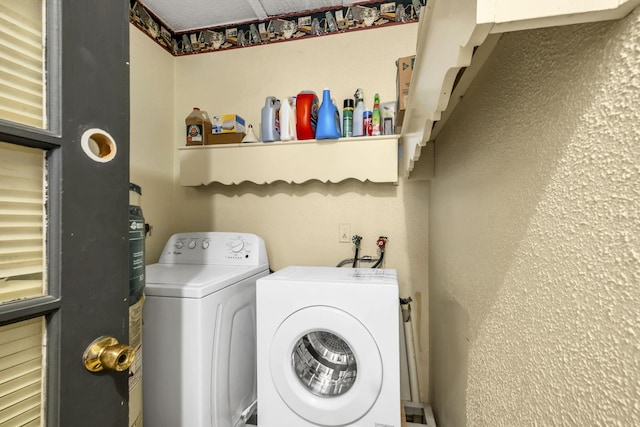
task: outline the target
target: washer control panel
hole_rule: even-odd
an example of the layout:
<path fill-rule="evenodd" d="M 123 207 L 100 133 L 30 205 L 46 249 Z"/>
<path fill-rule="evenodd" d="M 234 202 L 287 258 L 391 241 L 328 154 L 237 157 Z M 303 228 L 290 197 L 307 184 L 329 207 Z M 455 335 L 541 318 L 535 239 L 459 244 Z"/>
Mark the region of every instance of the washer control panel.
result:
<path fill-rule="evenodd" d="M 228 265 L 261 265 L 267 263 L 266 251 L 264 241 L 256 235 L 248 233 L 211 232 L 198 232 L 194 233 L 181 233 L 173 235 L 167 243 L 160 258 L 159 263 L 172 264 L 205 264 Z"/>

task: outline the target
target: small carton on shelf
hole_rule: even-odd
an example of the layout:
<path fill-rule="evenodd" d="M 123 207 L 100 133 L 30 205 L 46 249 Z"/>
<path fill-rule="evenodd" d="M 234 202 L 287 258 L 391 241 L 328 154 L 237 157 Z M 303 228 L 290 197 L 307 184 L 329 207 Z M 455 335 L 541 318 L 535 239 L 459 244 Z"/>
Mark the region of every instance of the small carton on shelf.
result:
<path fill-rule="evenodd" d="M 241 133 L 211 133 L 208 135 L 206 145 L 225 144 L 232 144 L 241 143 L 245 135 L 244 131 Z"/>
<path fill-rule="evenodd" d="M 392 101 L 390 102 L 385 102 L 380 104 L 381 115 L 382 123 L 382 135 L 391 135 L 395 133 L 395 128 L 394 123 L 396 119 L 396 101 Z"/>
<path fill-rule="evenodd" d="M 217 134 L 222 133 L 222 117 L 220 116 L 212 116 L 211 118 L 212 126 L 212 130 L 213 134 Z"/>
<path fill-rule="evenodd" d="M 415 55 L 411 56 L 399 58 L 397 62 L 397 104 L 396 127 L 402 126 L 404 115 L 406 110 L 409 92 L 412 74 L 415 62 Z"/>
<path fill-rule="evenodd" d="M 221 133 L 245 133 L 245 120 L 241 117 L 235 114 L 227 114 L 221 116 Z"/>

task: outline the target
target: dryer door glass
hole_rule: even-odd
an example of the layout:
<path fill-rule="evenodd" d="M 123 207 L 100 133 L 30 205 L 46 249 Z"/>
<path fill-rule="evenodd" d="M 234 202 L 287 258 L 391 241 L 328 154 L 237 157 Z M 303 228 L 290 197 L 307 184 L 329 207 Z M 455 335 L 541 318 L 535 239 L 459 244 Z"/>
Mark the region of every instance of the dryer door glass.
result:
<path fill-rule="evenodd" d="M 292 364 L 298 378 L 304 387 L 315 395 L 322 397 L 332 397 L 344 394 L 351 388 L 357 378 L 357 365 L 355 357 L 351 348 L 344 339 L 328 331 L 318 330 L 308 333 L 300 338 L 295 345 L 292 356 Z"/>
<path fill-rule="evenodd" d="M 309 306 L 294 312 L 279 325 L 271 341 L 269 353 L 269 374 L 263 378 L 267 383 L 269 376 L 283 403 L 312 426 L 342 426 L 351 425 L 370 411 L 381 393 L 383 380 L 383 368 L 380 350 L 369 330 L 353 315 L 337 308 L 326 306 Z M 287 427 L 300 424 L 284 423 Z"/>

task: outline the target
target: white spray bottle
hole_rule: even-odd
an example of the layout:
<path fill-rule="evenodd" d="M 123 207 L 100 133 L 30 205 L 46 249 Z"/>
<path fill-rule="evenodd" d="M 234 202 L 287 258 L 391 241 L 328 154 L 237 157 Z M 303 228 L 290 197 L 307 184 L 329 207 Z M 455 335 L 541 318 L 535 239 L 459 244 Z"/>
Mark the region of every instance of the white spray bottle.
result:
<path fill-rule="evenodd" d="M 356 102 L 356 106 L 353 113 L 353 136 L 363 136 L 364 132 L 363 120 L 363 116 L 365 109 L 363 97 L 363 93 L 362 89 L 358 88 L 354 95 Z"/>
<path fill-rule="evenodd" d="M 280 139 L 283 141 L 296 140 L 295 106 L 295 97 L 285 97 L 281 105 L 279 114 L 280 124 Z"/>

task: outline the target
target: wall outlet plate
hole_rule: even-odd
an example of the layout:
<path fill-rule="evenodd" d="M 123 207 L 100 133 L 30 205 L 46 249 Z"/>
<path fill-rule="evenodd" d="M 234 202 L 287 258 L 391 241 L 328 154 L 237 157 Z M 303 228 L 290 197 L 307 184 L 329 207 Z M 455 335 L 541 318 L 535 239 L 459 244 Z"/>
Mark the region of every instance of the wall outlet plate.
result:
<path fill-rule="evenodd" d="M 339 237 L 338 241 L 341 243 L 350 243 L 351 239 L 350 224 L 339 224 Z"/>

